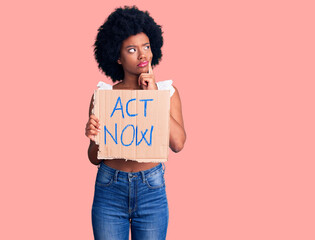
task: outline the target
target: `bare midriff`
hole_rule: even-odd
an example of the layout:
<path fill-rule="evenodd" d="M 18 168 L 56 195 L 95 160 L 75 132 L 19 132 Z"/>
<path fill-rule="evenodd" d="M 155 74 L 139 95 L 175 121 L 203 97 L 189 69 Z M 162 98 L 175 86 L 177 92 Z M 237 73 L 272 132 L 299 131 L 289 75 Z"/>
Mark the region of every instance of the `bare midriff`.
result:
<path fill-rule="evenodd" d="M 135 172 L 144 171 L 154 167 L 158 165 L 159 163 L 154 162 L 144 163 L 137 162 L 132 160 L 119 159 L 115 159 L 109 160 L 103 160 L 103 163 L 108 166 L 117 170 L 128 172 Z"/>

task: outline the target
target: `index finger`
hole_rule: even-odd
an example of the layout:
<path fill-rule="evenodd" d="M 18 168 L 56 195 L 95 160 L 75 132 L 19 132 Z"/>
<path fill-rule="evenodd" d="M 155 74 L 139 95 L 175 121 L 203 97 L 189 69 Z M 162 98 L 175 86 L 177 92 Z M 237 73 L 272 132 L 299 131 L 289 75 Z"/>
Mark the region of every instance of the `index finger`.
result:
<path fill-rule="evenodd" d="M 153 71 L 151 64 L 151 61 L 149 61 L 149 70 L 148 72 L 150 75 Z"/>

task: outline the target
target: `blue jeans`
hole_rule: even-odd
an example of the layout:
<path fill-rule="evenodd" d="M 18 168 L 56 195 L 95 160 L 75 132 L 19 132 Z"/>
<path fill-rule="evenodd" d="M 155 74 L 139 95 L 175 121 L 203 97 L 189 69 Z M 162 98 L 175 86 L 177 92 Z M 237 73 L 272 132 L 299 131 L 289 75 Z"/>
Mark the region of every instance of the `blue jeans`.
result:
<path fill-rule="evenodd" d="M 129 227 L 131 231 L 132 240 L 164 240 L 166 237 L 169 216 L 168 203 L 165 188 L 164 170 L 161 163 L 155 167 L 144 171 L 136 172 L 126 172 L 114 169 L 101 162 L 98 169 L 95 184 L 95 191 L 92 209 L 92 223 L 94 236 L 96 240 L 128 240 L 129 236 Z"/>

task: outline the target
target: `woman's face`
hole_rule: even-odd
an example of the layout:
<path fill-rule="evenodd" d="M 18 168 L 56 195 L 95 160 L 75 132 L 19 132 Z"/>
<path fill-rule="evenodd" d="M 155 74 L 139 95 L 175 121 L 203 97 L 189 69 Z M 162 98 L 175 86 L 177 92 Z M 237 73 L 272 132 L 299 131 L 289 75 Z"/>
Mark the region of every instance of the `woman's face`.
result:
<path fill-rule="evenodd" d="M 122 64 L 125 74 L 134 75 L 140 75 L 141 73 L 145 73 L 149 71 L 149 67 L 148 62 L 152 62 L 153 53 L 152 55 L 149 39 L 145 33 L 142 32 L 135 35 L 130 36 L 122 42 L 122 45 L 120 51 L 120 57 L 117 62 L 120 64 Z"/>

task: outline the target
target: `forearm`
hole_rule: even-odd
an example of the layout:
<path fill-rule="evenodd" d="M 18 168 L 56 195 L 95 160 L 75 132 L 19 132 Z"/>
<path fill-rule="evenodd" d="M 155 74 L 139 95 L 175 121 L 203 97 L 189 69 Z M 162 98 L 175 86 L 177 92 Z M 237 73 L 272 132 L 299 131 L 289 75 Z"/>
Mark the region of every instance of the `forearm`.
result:
<path fill-rule="evenodd" d="M 184 146 L 184 144 L 186 140 L 186 134 L 184 129 L 170 114 L 170 145 L 169 145 L 173 152 L 178 152 L 182 150 Z"/>
<path fill-rule="evenodd" d="M 92 142 L 91 140 L 90 145 L 88 149 L 88 157 L 91 163 L 95 165 L 96 165 L 100 164 L 102 160 L 97 159 L 98 145 L 97 146 L 93 140 Z"/>

